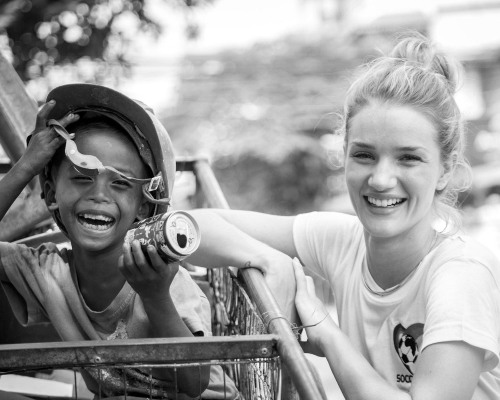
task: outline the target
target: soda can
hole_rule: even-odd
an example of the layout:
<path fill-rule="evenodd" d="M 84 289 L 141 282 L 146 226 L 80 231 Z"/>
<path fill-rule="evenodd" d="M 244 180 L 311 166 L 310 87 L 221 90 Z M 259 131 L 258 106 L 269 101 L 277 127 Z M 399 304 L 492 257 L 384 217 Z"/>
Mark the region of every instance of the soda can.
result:
<path fill-rule="evenodd" d="M 200 233 L 198 225 L 195 219 L 188 213 L 184 211 L 172 211 L 161 214 L 140 221 L 132 226 L 125 236 L 125 243 L 129 244 L 136 239 L 140 242 L 144 252 L 148 245 L 152 245 L 157 249 L 158 253 L 165 262 L 169 263 L 179 261 L 185 258 L 194 252 L 198 247 L 200 243 Z"/>

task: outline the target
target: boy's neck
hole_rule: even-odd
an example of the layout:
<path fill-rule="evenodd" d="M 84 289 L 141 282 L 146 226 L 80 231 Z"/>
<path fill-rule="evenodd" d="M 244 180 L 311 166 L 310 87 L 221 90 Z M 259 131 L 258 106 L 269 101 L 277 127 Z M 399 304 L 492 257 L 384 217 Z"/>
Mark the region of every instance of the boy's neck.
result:
<path fill-rule="evenodd" d="M 118 260 L 122 253 L 120 248 L 115 251 L 109 251 L 105 253 L 90 253 L 77 248 L 73 248 L 73 254 L 74 266 L 78 280 L 78 286 L 87 306 L 94 311 L 102 311 L 112 302 L 124 285 L 125 279 L 118 269 Z"/>

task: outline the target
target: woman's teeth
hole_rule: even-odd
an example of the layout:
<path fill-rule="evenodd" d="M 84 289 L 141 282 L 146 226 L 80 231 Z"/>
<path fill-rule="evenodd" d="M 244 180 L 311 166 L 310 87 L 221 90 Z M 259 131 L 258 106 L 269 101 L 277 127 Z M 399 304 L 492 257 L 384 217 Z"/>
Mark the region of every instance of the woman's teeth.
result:
<path fill-rule="evenodd" d="M 398 198 L 388 199 L 378 199 L 371 197 L 367 197 L 367 201 L 371 204 L 378 207 L 392 207 L 403 202 L 405 200 L 403 199 Z"/>

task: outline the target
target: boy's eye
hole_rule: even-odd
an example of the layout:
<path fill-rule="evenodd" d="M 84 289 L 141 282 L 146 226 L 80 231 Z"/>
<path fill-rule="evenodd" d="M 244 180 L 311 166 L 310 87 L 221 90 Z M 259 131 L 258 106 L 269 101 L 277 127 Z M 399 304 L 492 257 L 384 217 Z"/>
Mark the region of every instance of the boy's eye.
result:
<path fill-rule="evenodd" d="M 129 181 L 122 179 L 118 180 L 116 180 L 112 183 L 115 185 L 122 187 L 127 187 L 125 188 L 132 187 L 132 185 Z"/>
<path fill-rule="evenodd" d="M 74 175 L 71 179 L 75 181 L 82 182 L 91 182 L 92 180 L 92 178 L 88 176 L 81 174 L 77 174 L 79 175 Z"/>

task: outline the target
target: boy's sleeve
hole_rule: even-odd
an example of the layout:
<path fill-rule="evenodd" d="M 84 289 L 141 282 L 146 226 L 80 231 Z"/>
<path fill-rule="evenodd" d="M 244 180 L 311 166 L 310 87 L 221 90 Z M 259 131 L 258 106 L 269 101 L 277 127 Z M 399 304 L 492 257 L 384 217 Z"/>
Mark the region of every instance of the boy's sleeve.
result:
<path fill-rule="evenodd" d="M 194 335 L 203 336 L 211 336 L 211 313 L 210 304 L 208 299 L 201 289 L 192 278 L 186 268 L 180 267 L 178 272 L 172 283 L 170 292 L 175 305 L 179 314 L 187 326 Z"/>
<path fill-rule="evenodd" d="M 25 326 L 34 323 L 47 322 L 48 320 L 44 313 L 35 293 L 29 283 L 33 278 L 33 265 L 39 265 L 38 257 L 35 251 L 27 246 L 10 243 L 0 242 L 0 276 L 2 287 L 16 318 L 21 325 Z"/>

